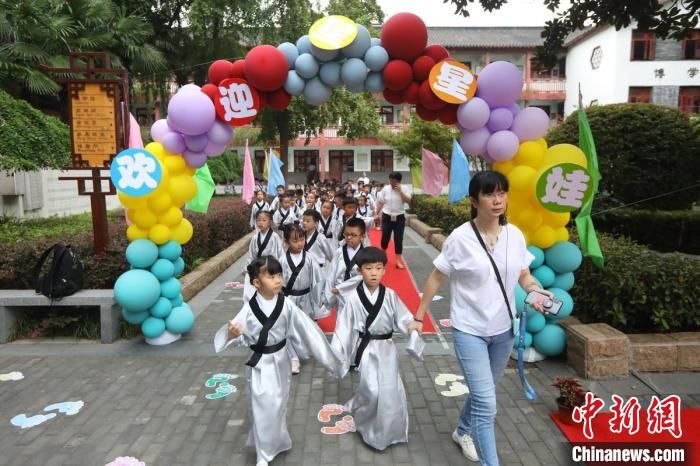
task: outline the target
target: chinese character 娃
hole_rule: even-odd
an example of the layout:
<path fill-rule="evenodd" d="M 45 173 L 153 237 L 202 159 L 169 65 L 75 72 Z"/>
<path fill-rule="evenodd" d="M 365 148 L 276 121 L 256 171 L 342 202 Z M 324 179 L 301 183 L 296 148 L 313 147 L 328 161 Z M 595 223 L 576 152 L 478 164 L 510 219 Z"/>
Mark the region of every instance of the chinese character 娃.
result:
<path fill-rule="evenodd" d="M 581 207 L 584 196 L 588 188 L 588 182 L 591 177 L 582 170 L 576 170 L 564 176 L 562 167 L 554 167 L 551 172 L 547 177 L 547 182 L 545 190 L 545 194 L 541 201 L 554 203 L 563 206 L 568 206 L 577 208 Z"/>

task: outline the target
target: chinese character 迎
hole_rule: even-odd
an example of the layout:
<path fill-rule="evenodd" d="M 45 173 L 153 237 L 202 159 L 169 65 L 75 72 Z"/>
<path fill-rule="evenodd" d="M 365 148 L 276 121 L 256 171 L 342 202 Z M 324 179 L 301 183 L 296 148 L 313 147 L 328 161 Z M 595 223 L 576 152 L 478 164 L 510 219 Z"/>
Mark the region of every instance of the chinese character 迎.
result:
<path fill-rule="evenodd" d="M 663 68 L 659 68 L 654 70 L 655 76 L 657 78 L 664 78 L 665 74 L 665 72 Z"/>
<path fill-rule="evenodd" d="M 584 405 L 575 407 L 572 414 L 572 419 L 577 423 L 583 422 L 583 434 L 589 439 L 593 438 L 592 420 L 604 406 L 604 402 L 602 399 L 598 398 L 591 392 L 587 392 Z"/>
<path fill-rule="evenodd" d="M 693 78 L 697 75 L 699 71 L 697 67 L 692 67 L 687 70 L 689 77 Z"/>
<path fill-rule="evenodd" d="M 157 187 L 158 182 L 149 175 L 156 171 L 156 160 L 146 156 L 146 154 L 140 152 L 133 155 L 125 155 L 117 158 L 116 162 L 119 166 L 118 168 L 121 175 L 118 184 L 121 189 L 131 188 L 136 189 L 141 188 L 144 184 L 149 188 L 153 189 Z"/>
<path fill-rule="evenodd" d="M 440 69 L 440 72 L 434 85 L 436 90 L 444 92 L 462 101 L 466 101 L 469 87 L 473 80 L 473 76 L 464 69 L 450 64 L 451 63 L 443 62 Z"/>
<path fill-rule="evenodd" d="M 660 433 L 665 430 L 669 431 L 675 438 L 680 438 L 682 434 L 680 415 L 680 405 L 681 401 L 679 395 L 670 395 L 660 401 L 656 395 L 653 395 L 649 406 L 647 410 L 648 426 L 648 432 L 651 434 Z"/>
<path fill-rule="evenodd" d="M 554 203 L 563 206 L 569 206 L 577 208 L 581 207 L 584 196 L 588 188 L 587 182 L 590 180 L 590 176 L 583 170 L 576 170 L 564 176 L 562 167 L 554 167 L 548 176 L 545 190 L 545 194 L 541 201 Z"/>
<path fill-rule="evenodd" d="M 222 97 L 219 100 L 225 110 L 224 120 L 229 121 L 234 118 L 239 119 L 252 117 L 256 115 L 257 111 L 254 107 L 254 98 L 249 86 L 244 83 L 230 83 L 228 87 L 219 87 L 219 91 Z"/>
<path fill-rule="evenodd" d="M 617 433 L 621 433 L 623 427 L 627 429 L 629 435 L 633 435 L 637 433 L 639 429 L 639 418 L 640 404 L 636 397 L 631 397 L 624 405 L 622 398 L 617 395 L 611 395 L 614 403 L 611 407 L 611 409 L 613 416 L 609 421 L 611 432 Z"/>

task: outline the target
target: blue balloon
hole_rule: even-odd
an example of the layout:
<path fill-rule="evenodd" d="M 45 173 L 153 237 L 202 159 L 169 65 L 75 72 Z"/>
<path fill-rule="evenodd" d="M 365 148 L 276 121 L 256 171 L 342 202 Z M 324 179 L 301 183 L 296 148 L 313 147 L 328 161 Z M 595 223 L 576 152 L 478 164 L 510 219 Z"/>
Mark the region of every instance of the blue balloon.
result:
<path fill-rule="evenodd" d="M 574 303 L 573 299 L 570 294 L 566 291 L 560 288 L 548 288 L 554 295 L 555 299 L 562 301 L 562 305 L 559 313 L 550 317 L 555 320 L 559 320 L 568 317 L 573 311 L 574 307 Z"/>
<path fill-rule="evenodd" d="M 160 297 L 156 303 L 151 307 L 149 311 L 152 316 L 160 318 L 164 318 L 169 315 L 173 307 L 170 300 L 164 297 Z"/>
<path fill-rule="evenodd" d="M 185 267 L 185 263 L 181 256 L 173 262 L 174 268 L 174 276 L 176 277 L 183 273 Z"/>
<path fill-rule="evenodd" d="M 533 346 L 538 352 L 546 356 L 556 356 L 562 353 L 566 346 L 566 333 L 558 324 L 547 324 L 541 331 L 533 335 Z"/>
<path fill-rule="evenodd" d="M 143 321 L 141 325 L 141 329 L 143 334 L 146 338 L 156 338 L 163 334 L 166 328 L 165 321 L 161 318 L 149 317 Z"/>
<path fill-rule="evenodd" d="M 543 314 L 538 312 L 530 316 L 529 314 L 527 319 L 526 328 L 529 333 L 535 334 L 541 331 L 546 325 L 546 320 Z"/>
<path fill-rule="evenodd" d="M 567 291 L 573 287 L 575 281 L 575 277 L 573 272 L 567 272 L 563 274 L 557 274 L 551 286 L 553 287 L 560 288 Z"/>
<path fill-rule="evenodd" d="M 364 92 L 365 91 L 364 82 L 357 85 L 346 85 L 347 90 L 355 94 Z"/>
<path fill-rule="evenodd" d="M 531 270 L 533 270 L 539 267 L 544 264 L 545 257 L 544 255 L 544 251 L 540 248 L 536 246 L 530 246 L 526 247 L 528 251 L 536 257 L 534 259 L 529 266 Z"/>
<path fill-rule="evenodd" d="M 555 277 L 555 273 L 551 268 L 546 265 L 541 265 L 543 266 L 538 267 L 532 271 L 532 275 L 538 280 L 543 288 L 547 288 L 553 284 Z"/>
<path fill-rule="evenodd" d="M 158 258 L 158 246 L 153 242 L 147 239 L 137 239 L 129 244 L 126 250 L 126 259 L 133 267 L 143 269 L 150 267 Z"/>
<path fill-rule="evenodd" d="M 524 343 L 526 348 L 530 347 L 532 344 L 533 337 L 531 333 L 527 332 L 525 332 L 525 339 Z M 515 337 L 513 344 L 513 348 L 517 350 L 519 343 L 519 335 Z"/>
<path fill-rule="evenodd" d="M 371 46 L 366 52 L 364 56 L 364 60 L 367 66 L 371 71 L 378 72 L 382 71 L 388 62 L 389 58 L 388 52 L 381 46 Z"/>
<path fill-rule="evenodd" d="M 295 62 L 295 70 L 299 76 L 305 79 L 309 79 L 314 78 L 317 74 L 319 70 L 319 64 L 315 58 L 309 53 L 304 53 L 297 58 Z"/>
<path fill-rule="evenodd" d="M 556 243 L 545 251 L 545 263 L 557 273 L 562 274 L 568 272 L 573 272 L 581 266 L 582 258 L 582 253 L 576 245 L 567 241 L 562 241 Z"/>
<path fill-rule="evenodd" d="M 311 44 L 310 39 L 308 35 L 304 35 L 297 40 L 296 45 L 299 55 L 306 53 L 311 53 Z"/>
<path fill-rule="evenodd" d="M 385 87 L 383 79 L 382 73 L 376 72 L 369 73 L 365 82 L 365 88 L 369 91 L 375 93 L 379 93 L 384 91 Z"/>
<path fill-rule="evenodd" d="M 165 320 L 165 324 L 168 331 L 175 334 L 181 334 L 190 331 L 194 325 L 195 317 L 190 308 L 185 306 L 180 306 L 172 309 L 172 311 L 169 316 Z"/>
<path fill-rule="evenodd" d="M 525 302 L 526 294 L 522 287 L 516 282 L 515 295 L 515 299 L 516 309 L 518 313 L 522 313 L 525 307 Z"/>
<path fill-rule="evenodd" d="M 182 294 L 180 293 L 175 298 L 171 299 L 172 307 L 177 307 L 183 305 L 184 299 Z"/>
<path fill-rule="evenodd" d="M 169 299 L 174 299 L 180 294 L 181 290 L 181 286 L 180 281 L 173 277 L 161 283 L 161 290 L 160 295 Z"/>
<path fill-rule="evenodd" d="M 299 55 L 299 51 L 295 45 L 289 42 L 284 42 L 277 46 L 277 49 L 284 54 L 288 64 L 288 68 L 290 69 L 294 68 L 294 64 L 296 59 Z"/>
<path fill-rule="evenodd" d="M 329 62 L 335 59 L 338 55 L 338 50 L 327 50 L 316 47 L 312 42 L 310 45 L 310 50 L 312 55 L 321 62 Z"/>
<path fill-rule="evenodd" d="M 304 90 L 304 96 L 306 101 L 311 105 L 319 106 L 328 100 L 331 95 L 331 89 L 322 83 L 320 79 L 317 77 L 308 81 Z"/>
<path fill-rule="evenodd" d="M 140 312 L 148 310 L 160 297 L 160 283 L 156 276 L 147 270 L 135 269 L 124 272 L 116 281 L 114 287 L 114 297 L 116 302 L 130 312 Z"/>
<path fill-rule="evenodd" d="M 289 70 L 286 80 L 283 87 L 285 91 L 289 94 L 293 96 L 298 96 L 302 94 L 304 89 L 305 81 L 299 76 L 295 70 Z"/>
<path fill-rule="evenodd" d="M 344 56 L 350 58 L 363 58 L 366 52 L 371 46 L 371 39 L 369 31 L 364 26 L 357 24 L 358 33 L 354 40 L 347 46 L 341 49 Z"/>
<path fill-rule="evenodd" d="M 161 281 L 165 281 L 174 276 L 174 265 L 172 261 L 165 259 L 158 259 L 151 267 L 151 272 Z"/>
<path fill-rule="evenodd" d="M 337 86 L 340 82 L 340 75 L 341 65 L 336 62 L 329 62 L 322 65 L 319 72 L 319 76 L 322 82 L 328 86 Z"/>
<path fill-rule="evenodd" d="M 342 65 L 341 72 L 341 79 L 347 87 L 356 87 L 364 83 L 364 82 L 367 77 L 368 71 L 366 66 L 363 60 L 356 58 L 350 58 Z"/>
<path fill-rule="evenodd" d="M 125 321 L 133 325 L 137 325 L 142 323 L 145 319 L 149 317 L 149 311 L 131 312 L 128 311 L 124 308 L 122 308 L 122 315 Z"/>
<path fill-rule="evenodd" d="M 159 257 L 173 261 L 180 257 L 182 253 L 182 248 L 180 244 L 172 240 L 171 240 L 164 244 L 159 247 Z"/>

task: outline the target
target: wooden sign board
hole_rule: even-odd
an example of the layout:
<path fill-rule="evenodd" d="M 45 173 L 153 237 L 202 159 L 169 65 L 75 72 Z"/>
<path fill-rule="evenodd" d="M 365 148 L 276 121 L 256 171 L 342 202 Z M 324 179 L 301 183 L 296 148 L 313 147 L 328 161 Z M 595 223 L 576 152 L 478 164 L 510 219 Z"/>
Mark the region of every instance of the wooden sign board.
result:
<path fill-rule="evenodd" d="M 118 152 L 118 142 L 119 132 L 117 104 L 117 85 L 110 83 L 73 82 L 69 84 L 71 124 L 72 158 L 72 167 L 89 168 L 108 167 L 112 159 Z"/>

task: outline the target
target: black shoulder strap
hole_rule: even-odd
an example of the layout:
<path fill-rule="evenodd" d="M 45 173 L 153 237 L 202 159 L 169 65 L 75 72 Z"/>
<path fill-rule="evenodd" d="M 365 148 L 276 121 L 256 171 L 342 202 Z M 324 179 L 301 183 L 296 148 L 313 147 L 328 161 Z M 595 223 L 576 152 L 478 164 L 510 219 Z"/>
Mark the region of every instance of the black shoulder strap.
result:
<path fill-rule="evenodd" d="M 287 262 L 292 272 L 290 277 L 283 289 L 284 293 L 286 294 L 293 289 L 296 280 L 299 274 L 302 270 L 305 264 L 306 253 L 304 250 L 302 253 L 302 259 L 300 263 L 296 266 L 295 266 L 289 250 L 287 250 L 286 257 Z"/>
<path fill-rule="evenodd" d="M 496 275 L 496 277 L 503 295 L 511 321 L 513 321 L 514 317 L 511 308 L 505 288 L 497 266 L 494 261 L 485 244 L 473 220 L 471 220 L 470 223 L 474 231 L 476 236 L 487 255 L 491 263 Z"/>
<path fill-rule="evenodd" d="M 267 246 L 271 238 L 272 234 L 272 229 L 270 228 L 267 233 L 263 242 L 260 241 L 261 234 L 258 231 L 257 240 L 258 250 L 257 254 L 257 258 L 260 258 L 263 254 L 263 252 Z"/>
<path fill-rule="evenodd" d="M 307 240 L 305 245 L 304 247 L 304 251 L 309 251 L 316 241 L 318 237 L 318 231 L 314 231 L 314 232 L 310 240 Z"/>
<path fill-rule="evenodd" d="M 381 310 L 385 296 L 385 287 L 380 284 L 379 287 L 379 294 L 375 304 L 372 305 L 364 291 L 364 283 L 361 281 L 357 288 L 357 293 L 362 304 L 368 313 L 365 323 L 364 332 L 357 350 L 354 365 L 359 366 L 363 353 L 371 339 L 372 334 L 370 333 L 369 329 L 378 316 L 380 310 Z"/>
<path fill-rule="evenodd" d="M 34 268 L 33 273 L 33 279 L 36 293 L 41 293 L 41 284 L 39 278 L 41 270 L 47 259 L 49 255 L 55 249 L 57 245 L 53 245 L 45 250 L 40 257 L 37 263 Z M 54 256 L 54 263 L 55 261 L 55 254 Z"/>
<path fill-rule="evenodd" d="M 342 248 L 343 258 L 346 268 L 345 274 L 344 276 L 344 280 L 348 280 L 357 256 L 357 252 L 351 261 L 347 251 L 348 246 L 346 243 Z M 360 246 L 360 250 L 364 248 L 362 244 Z"/>
<path fill-rule="evenodd" d="M 284 305 L 284 298 L 281 294 L 277 296 L 276 306 L 270 316 L 265 315 L 257 302 L 257 291 L 250 300 L 249 304 L 254 315 L 263 326 L 259 334 L 257 342 L 250 347 L 254 352 L 250 359 L 245 364 L 251 367 L 255 367 L 259 361 L 263 353 L 261 352 L 267 344 L 269 332 L 280 316 Z"/>

